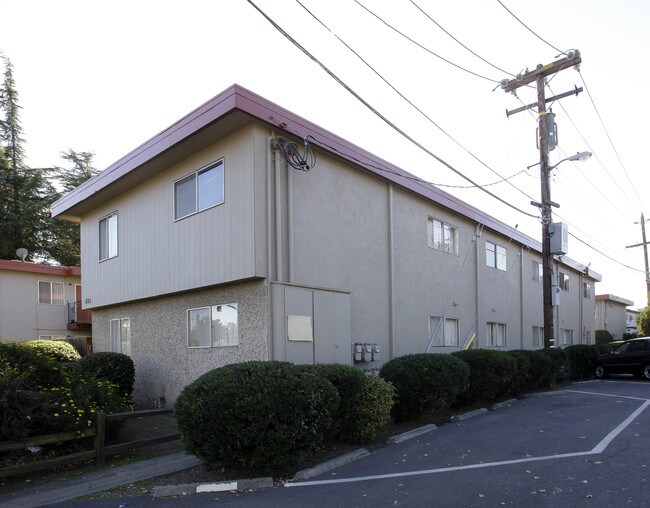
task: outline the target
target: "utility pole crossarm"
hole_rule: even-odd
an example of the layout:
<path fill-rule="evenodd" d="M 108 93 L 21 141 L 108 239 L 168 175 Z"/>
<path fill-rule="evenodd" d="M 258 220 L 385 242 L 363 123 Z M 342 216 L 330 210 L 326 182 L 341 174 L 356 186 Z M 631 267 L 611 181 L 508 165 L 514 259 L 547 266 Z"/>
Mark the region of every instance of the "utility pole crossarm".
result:
<path fill-rule="evenodd" d="M 579 65 L 581 62 L 581 56 L 578 50 L 568 52 L 565 57 L 543 66 L 540 63 L 535 70 L 527 72 L 522 75 L 521 74 L 510 80 L 505 79 L 501 81 L 501 87 L 506 92 L 511 92 L 521 87 L 535 82 L 539 76 L 546 76 L 554 74 L 568 67 Z"/>

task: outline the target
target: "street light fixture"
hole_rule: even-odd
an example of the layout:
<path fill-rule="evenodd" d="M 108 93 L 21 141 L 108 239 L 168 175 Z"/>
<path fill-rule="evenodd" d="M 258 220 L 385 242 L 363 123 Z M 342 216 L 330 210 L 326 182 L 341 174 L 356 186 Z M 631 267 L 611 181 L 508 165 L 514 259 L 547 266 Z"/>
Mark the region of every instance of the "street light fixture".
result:
<path fill-rule="evenodd" d="M 542 190 L 541 203 L 531 202 L 534 206 L 539 206 L 542 216 L 542 222 L 543 294 L 544 340 L 544 348 L 550 348 L 555 341 L 554 326 L 552 289 L 553 275 L 553 255 L 550 244 L 550 227 L 552 220 L 552 206 L 559 207 L 559 205 L 551 200 L 550 191 L 550 171 L 566 161 L 586 161 L 593 153 L 584 151 L 565 158 L 561 160 L 552 166 L 548 166 L 547 152 L 543 152 L 547 157 L 541 157 L 541 161 L 528 167 L 528 169 L 537 165 L 541 164 L 540 172 L 541 176 Z"/>

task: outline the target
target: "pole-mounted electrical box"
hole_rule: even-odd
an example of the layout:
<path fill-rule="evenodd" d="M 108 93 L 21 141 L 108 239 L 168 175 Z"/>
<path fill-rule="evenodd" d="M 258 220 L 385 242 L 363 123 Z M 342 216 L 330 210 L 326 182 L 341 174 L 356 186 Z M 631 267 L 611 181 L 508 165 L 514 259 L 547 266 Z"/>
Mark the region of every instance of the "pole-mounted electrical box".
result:
<path fill-rule="evenodd" d="M 568 224 L 561 222 L 556 223 L 551 223 L 549 228 L 550 240 L 550 251 L 552 254 L 563 255 L 568 252 Z"/>
<path fill-rule="evenodd" d="M 548 140 L 548 150 L 551 151 L 555 149 L 558 143 L 558 130 L 557 125 L 555 122 L 555 114 L 549 111 L 545 116 L 547 122 Z M 539 150 L 540 144 L 539 136 L 540 138 L 539 128 L 536 129 L 537 137 L 536 139 L 537 143 L 537 147 Z"/>

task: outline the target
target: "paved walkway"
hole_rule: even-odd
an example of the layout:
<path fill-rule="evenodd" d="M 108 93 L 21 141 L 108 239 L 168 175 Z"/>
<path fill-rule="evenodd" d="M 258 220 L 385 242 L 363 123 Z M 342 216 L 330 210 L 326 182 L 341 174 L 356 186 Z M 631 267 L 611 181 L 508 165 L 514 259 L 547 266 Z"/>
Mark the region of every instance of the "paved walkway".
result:
<path fill-rule="evenodd" d="M 0 508 L 10 508 L 35 507 L 60 502 L 95 493 L 127 484 L 180 471 L 197 466 L 202 462 L 194 456 L 181 452 L 111 468 L 64 480 L 42 485 L 12 494 L 0 496 Z"/>

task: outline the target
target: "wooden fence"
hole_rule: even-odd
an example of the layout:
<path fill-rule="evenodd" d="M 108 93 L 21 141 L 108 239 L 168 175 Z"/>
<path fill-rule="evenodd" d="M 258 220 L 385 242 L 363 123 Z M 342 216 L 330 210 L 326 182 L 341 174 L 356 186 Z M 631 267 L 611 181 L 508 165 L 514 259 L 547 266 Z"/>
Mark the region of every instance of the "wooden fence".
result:
<path fill-rule="evenodd" d="M 133 418 L 158 416 L 172 413 L 172 409 L 155 409 L 130 412 L 108 414 L 100 412 L 96 413 L 95 427 L 81 432 L 68 432 L 28 438 L 7 442 L 0 443 L 0 453 L 29 447 L 73 441 L 94 437 L 93 449 L 70 454 L 52 459 L 40 460 L 24 464 L 18 464 L 0 468 L 0 478 L 49 469 L 58 466 L 72 464 L 94 458 L 98 466 L 104 465 L 107 456 L 118 454 L 133 448 L 140 448 L 180 439 L 180 434 L 176 433 L 155 437 L 106 446 L 106 425 L 107 421 L 121 420 Z"/>

